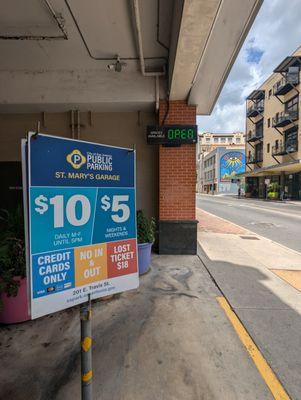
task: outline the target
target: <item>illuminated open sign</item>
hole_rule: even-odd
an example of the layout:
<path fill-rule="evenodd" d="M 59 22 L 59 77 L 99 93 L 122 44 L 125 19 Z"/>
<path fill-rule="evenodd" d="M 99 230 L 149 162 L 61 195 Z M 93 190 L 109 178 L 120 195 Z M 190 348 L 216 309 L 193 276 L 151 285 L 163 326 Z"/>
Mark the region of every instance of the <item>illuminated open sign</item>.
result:
<path fill-rule="evenodd" d="M 147 126 L 147 144 L 160 144 L 168 146 L 179 146 L 182 144 L 193 144 L 197 143 L 197 137 L 198 139 L 197 130 L 197 125 L 165 125 L 161 126 Z"/>

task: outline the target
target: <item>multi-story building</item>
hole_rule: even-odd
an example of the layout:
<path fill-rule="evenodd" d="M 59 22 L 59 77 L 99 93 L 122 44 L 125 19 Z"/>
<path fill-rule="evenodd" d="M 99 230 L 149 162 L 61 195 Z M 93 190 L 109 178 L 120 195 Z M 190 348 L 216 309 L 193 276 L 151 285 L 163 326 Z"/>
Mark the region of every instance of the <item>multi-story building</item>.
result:
<path fill-rule="evenodd" d="M 236 176 L 245 170 L 245 148 L 241 144 L 240 148 L 230 149 L 226 147 L 217 147 L 203 157 L 202 170 L 202 177 L 203 177 L 200 188 L 200 192 L 214 194 L 237 194 L 238 188 Z"/>
<path fill-rule="evenodd" d="M 226 148 L 228 150 L 242 150 L 244 154 L 245 144 L 245 137 L 242 132 L 226 133 L 213 133 L 207 132 L 199 135 L 198 153 L 197 172 L 197 192 L 216 193 L 223 191 L 231 192 L 236 191 L 236 185 L 229 185 L 225 178 L 222 183 L 219 177 L 221 175 L 219 170 L 220 156 Z M 220 153 L 218 149 L 223 149 Z"/>
<path fill-rule="evenodd" d="M 256 90 L 247 97 L 246 122 L 246 175 L 247 190 L 255 197 L 266 198 L 268 185 L 275 182 L 278 187 L 278 192 L 292 199 L 301 199 L 301 152 L 299 128 L 300 80 L 301 54 L 301 47 L 299 47 L 292 56 L 286 57 L 274 70 L 272 75 Z"/>
<path fill-rule="evenodd" d="M 244 135 L 242 132 L 224 133 L 216 133 L 206 132 L 199 135 L 198 150 L 198 154 L 208 153 L 217 147 L 221 147 L 230 146 L 235 148 L 236 146 L 240 147 L 241 145 L 245 143 Z"/>

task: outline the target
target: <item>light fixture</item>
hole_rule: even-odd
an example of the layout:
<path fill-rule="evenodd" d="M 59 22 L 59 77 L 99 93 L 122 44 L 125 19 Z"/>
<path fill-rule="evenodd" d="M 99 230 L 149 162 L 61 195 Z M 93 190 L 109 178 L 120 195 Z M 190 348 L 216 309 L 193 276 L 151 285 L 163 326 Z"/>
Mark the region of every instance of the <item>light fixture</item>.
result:
<path fill-rule="evenodd" d="M 128 64 L 120 60 L 120 58 L 117 54 L 116 59 L 117 57 L 116 62 L 112 63 L 107 65 L 107 68 L 110 70 L 115 70 L 116 72 L 120 72 L 122 71 L 122 67 L 126 66 Z"/>

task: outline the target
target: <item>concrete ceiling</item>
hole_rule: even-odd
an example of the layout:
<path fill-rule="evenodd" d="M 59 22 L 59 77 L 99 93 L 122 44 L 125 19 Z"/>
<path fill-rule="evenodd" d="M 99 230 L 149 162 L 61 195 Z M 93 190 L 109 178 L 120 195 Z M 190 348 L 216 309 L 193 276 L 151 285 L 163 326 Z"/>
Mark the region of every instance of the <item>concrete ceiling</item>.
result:
<path fill-rule="evenodd" d="M 154 109 L 155 100 L 155 78 L 141 74 L 131 4 L 131 0 L 90 1 L 75 0 L 0 0 L 1 13 L 0 18 L 0 112 L 64 111 L 74 108 L 99 111 L 121 111 Z M 261 0 L 139 0 L 142 42 L 146 68 L 160 71 L 165 63 L 168 68 L 169 82 L 166 76 L 160 78 L 160 97 L 166 97 L 169 90 L 172 99 L 186 99 L 197 105 L 200 113 L 206 113 L 211 110 L 244 37 L 260 5 Z M 108 64 L 114 63 L 117 54 L 125 64 L 120 72 L 108 69 Z M 237 17 L 232 19 L 234 9 Z"/>

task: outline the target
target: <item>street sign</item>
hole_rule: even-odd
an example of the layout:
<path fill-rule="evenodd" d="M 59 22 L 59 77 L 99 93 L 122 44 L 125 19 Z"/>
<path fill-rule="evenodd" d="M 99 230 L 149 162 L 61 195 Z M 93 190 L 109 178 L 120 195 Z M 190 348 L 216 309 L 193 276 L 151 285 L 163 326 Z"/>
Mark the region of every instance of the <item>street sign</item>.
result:
<path fill-rule="evenodd" d="M 160 126 L 147 126 L 147 144 L 160 144 L 168 146 L 179 146 L 182 144 L 193 144 L 197 143 L 197 125 L 164 125 Z"/>
<path fill-rule="evenodd" d="M 32 319 L 88 301 L 88 296 L 93 299 L 138 287 L 135 193 L 135 154 L 133 150 L 39 134 L 29 134 L 28 145 L 28 201 L 29 223 L 29 247 L 31 314 Z"/>

